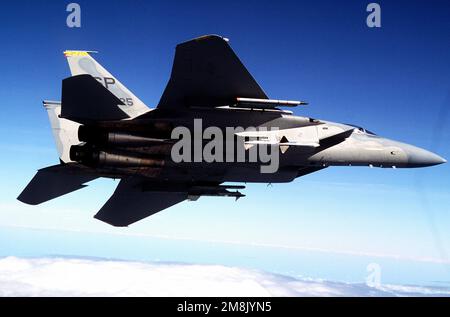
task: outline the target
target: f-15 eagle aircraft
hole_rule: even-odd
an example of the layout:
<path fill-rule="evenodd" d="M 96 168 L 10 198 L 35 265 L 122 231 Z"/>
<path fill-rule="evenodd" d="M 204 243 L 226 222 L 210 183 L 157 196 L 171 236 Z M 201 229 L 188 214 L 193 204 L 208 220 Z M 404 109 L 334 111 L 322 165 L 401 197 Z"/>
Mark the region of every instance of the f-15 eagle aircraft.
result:
<path fill-rule="evenodd" d="M 202 196 L 223 196 L 240 198 L 243 185 L 228 183 L 271 183 L 290 182 L 297 178 L 333 166 L 364 166 L 390 168 L 426 167 L 446 162 L 442 157 L 423 149 L 381 137 L 361 127 L 298 116 L 281 108 L 301 106 L 306 102 L 270 99 L 237 57 L 229 45 L 228 39 L 214 35 L 207 35 L 179 44 L 176 48 L 174 63 L 169 81 L 156 108 L 151 109 L 97 62 L 88 51 L 65 51 L 72 76 L 62 80 L 62 101 L 43 101 L 48 114 L 61 164 L 40 169 L 18 198 L 21 202 L 36 205 L 85 187 L 86 183 L 100 177 L 120 179 L 116 191 L 94 217 L 114 226 L 126 226 L 185 200 L 195 200 Z M 231 134 L 231 138 L 223 140 L 223 136 Z"/>

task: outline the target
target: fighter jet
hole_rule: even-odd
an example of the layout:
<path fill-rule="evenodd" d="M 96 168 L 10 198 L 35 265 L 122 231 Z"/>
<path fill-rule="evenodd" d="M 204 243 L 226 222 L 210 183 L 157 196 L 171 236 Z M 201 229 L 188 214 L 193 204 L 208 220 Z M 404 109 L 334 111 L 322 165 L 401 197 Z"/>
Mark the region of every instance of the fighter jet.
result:
<path fill-rule="evenodd" d="M 177 45 L 170 79 L 156 107 L 149 108 L 93 58 L 90 51 L 64 51 L 72 76 L 62 80 L 62 101 L 44 101 L 61 163 L 41 169 L 17 198 L 24 203 L 36 205 L 85 187 L 86 183 L 101 177 L 120 180 L 115 192 L 94 217 L 114 226 L 126 226 L 185 200 L 196 200 L 201 196 L 242 197 L 243 183 L 285 183 L 332 166 L 362 166 L 388 168 L 407 168 L 431 166 L 447 162 L 442 157 L 420 148 L 384 138 L 362 127 L 295 115 L 285 108 L 305 106 L 307 102 L 287 100 L 270 99 L 248 71 L 231 48 L 228 39 L 215 35 L 207 35 Z"/>

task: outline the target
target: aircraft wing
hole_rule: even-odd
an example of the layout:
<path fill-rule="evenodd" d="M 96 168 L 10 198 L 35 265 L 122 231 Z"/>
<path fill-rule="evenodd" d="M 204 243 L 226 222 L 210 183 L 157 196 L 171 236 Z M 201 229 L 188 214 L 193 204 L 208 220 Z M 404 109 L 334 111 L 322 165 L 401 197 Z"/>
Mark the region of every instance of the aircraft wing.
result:
<path fill-rule="evenodd" d="M 321 166 L 319 167 L 306 167 L 299 169 L 298 173 L 297 174 L 297 178 L 322 170 L 328 167 L 324 166 Z"/>
<path fill-rule="evenodd" d="M 143 180 L 138 177 L 123 178 L 119 184 L 114 193 L 101 209 L 94 217 L 97 219 L 112 225 L 120 227 L 127 226 L 135 222 L 154 214 L 180 202 L 188 198 L 188 193 L 183 191 L 175 192 L 165 191 L 162 189 L 151 190 L 151 188 L 144 188 Z"/>
<path fill-rule="evenodd" d="M 230 47 L 227 40 L 219 36 L 213 35 L 207 35 L 179 44 L 176 48 L 175 57 L 170 79 L 160 100 L 157 108 L 171 108 L 183 106 L 190 107 L 194 106 L 211 107 L 224 106 L 236 101 L 236 97 L 263 99 L 268 99 L 267 96 Z"/>

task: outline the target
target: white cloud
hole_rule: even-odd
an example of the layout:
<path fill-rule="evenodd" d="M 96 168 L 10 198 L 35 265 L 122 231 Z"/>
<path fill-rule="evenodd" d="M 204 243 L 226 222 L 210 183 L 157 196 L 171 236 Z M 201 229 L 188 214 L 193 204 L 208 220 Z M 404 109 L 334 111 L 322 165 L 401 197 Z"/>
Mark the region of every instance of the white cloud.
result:
<path fill-rule="evenodd" d="M 8 257 L 0 259 L 0 296 L 227 296 L 410 296 L 450 296 L 450 289 L 413 286 L 386 285 L 376 289 L 362 284 L 353 284 L 318 280 L 296 279 L 290 277 L 246 269 L 216 265 L 205 265 L 129 262 L 125 261 L 70 258 L 24 258 Z"/>

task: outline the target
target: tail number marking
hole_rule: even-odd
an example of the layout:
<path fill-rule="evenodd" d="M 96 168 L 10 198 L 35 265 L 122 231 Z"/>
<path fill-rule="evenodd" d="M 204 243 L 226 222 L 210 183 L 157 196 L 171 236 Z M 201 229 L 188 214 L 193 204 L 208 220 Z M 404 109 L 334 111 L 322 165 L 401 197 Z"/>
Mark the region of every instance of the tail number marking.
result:
<path fill-rule="evenodd" d="M 106 77 L 95 77 L 95 79 L 96 79 L 109 90 L 109 87 L 115 85 L 116 82 L 114 78 Z M 125 105 L 129 106 L 133 106 L 134 103 L 132 98 L 128 97 L 126 98 L 119 98 L 123 103 Z"/>

